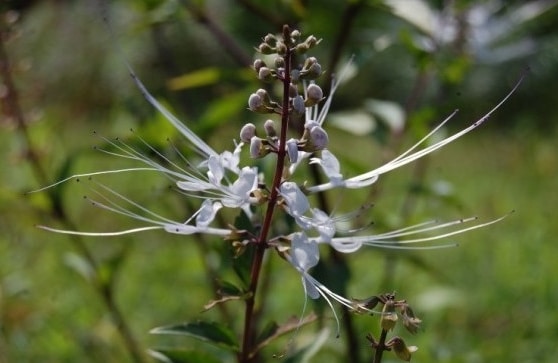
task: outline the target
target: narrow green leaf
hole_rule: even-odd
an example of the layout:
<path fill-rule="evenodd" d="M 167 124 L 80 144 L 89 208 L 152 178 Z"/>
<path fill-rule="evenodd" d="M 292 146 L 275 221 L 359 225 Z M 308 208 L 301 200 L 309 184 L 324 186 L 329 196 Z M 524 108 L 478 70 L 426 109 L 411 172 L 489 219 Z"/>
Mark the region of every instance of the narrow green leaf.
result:
<path fill-rule="evenodd" d="M 215 345 L 222 348 L 233 351 L 239 351 L 239 346 L 236 337 L 228 328 L 216 322 L 211 322 L 199 321 L 194 323 L 185 323 L 155 328 L 150 331 L 151 334 L 168 335 L 180 335 L 189 336 Z"/>

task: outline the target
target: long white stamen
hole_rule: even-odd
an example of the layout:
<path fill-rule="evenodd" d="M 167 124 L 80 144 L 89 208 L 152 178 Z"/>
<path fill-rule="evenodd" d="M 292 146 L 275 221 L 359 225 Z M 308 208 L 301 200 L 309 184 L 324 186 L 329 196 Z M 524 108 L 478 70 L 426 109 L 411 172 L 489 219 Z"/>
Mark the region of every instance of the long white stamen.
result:
<path fill-rule="evenodd" d="M 97 236 L 101 237 L 114 236 L 118 236 L 135 233 L 151 230 L 160 229 L 164 228 L 161 226 L 150 226 L 137 228 L 126 230 L 114 232 L 82 232 L 69 230 L 65 230 L 53 228 L 41 225 L 37 225 L 37 229 L 38 228 L 52 232 L 63 234 L 71 235 L 90 236 Z"/>
<path fill-rule="evenodd" d="M 380 167 L 367 172 L 347 179 L 342 182 L 330 182 L 306 188 L 310 192 L 320 192 L 342 186 L 348 188 L 360 188 L 371 184 L 376 181 L 379 176 L 393 170 L 410 163 L 435 151 L 452 142 L 483 124 L 490 116 L 506 102 L 517 89 L 524 79 L 523 74 L 512 89 L 500 102 L 481 118 L 473 123 L 468 127 L 458 132 L 453 135 L 423 149 L 413 153 L 414 150 L 428 139 L 435 133 L 455 115 L 457 111 L 455 111 L 451 114 L 440 124 L 430 132 L 417 143 L 396 158 Z"/>

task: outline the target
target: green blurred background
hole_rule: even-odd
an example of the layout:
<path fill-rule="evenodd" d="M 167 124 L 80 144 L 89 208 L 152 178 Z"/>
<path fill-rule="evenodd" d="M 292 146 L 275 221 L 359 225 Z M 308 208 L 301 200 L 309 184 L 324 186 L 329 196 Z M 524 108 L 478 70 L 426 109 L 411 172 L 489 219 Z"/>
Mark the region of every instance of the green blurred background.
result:
<path fill-rule="evenodd" d="M 169 151 L 168 139 L 186 150 L 177 133 L 146 103 L 128 75 L 125 60 L 131 64 L 152 93 L 218 150 L 230 149 L 243 123 L 260 119 L 246 111 L 247 96 L 260 86 L 249 67 L 255 55 L 254 48 L 265 34 L 278 32 L 284 22 L 324 40 L 314 53 L 326 71 L 322 85 L 328 87 L 327 75 L 355 59 L 332 105 L 330 143 L 349 174 L 378 165 L 417 140 L 455 108 L 461 109 L 445 132 L 457 131 L 483 115 L 502 99 L 528 67 L 529 71 L 522 86 L 485 126 L 428 158 L 380 179 L 373 189 L 344 202 L 358 206 L 367 197 L 375 204 L 365 222 L 372 220 L 379 231 L 435 218 L 450 219 L 477 215 L 484 221 L 515 211 L 501 223 L 453 238 L 461 247 L 436 251 L 392 253 L 372 249 L 347 257 L 351 267 L 349 293 L 356 298 L 393 290 L 409 301 L 424 322 L 424 331 L 405 340 L 420 347 L 412 362 L 554 362 L 558 353 L 558 314 L 554 311 L 558 297 L 558 247 L 555 243 L 558 163 L 556 130 L 558 94 L 558 1 L 379 1 L 230 0 L 214 1 L 133 0 L 108 2 L 86 1 L 8 1 L 2 3 L 3 66 L 1 86 L 0 153 L 2 157 L 0 201 L 0 362 L 134 362 L 106 304 L 113 301 L 142 349 L 163 345 L 195 346 L 192 340 L 166 341 L 148 333 L 151 328 L 172 322 L 219 317 L 215 312 L 200 313 L 204 304 L 212 298 L 212 287 L 203 270 L 223 262 L 217 254 L 219 241 L 206 241 L 208 245 L 155 232 L 122 237 L 73 239 L 39 230 L 37 224 L 88 231 L 110 231 L 138 225 L 92 206 L 81 196 L 93 194 L 94 182 L 70 182 L 41 193 L 25 194 L 73 174 L 129 165 L 92 148 L 96 145 L 107 148 L 103 137 L 118 137 L 149 154 L 138 135 L 158 150 Z M 180 221 L 191 207 L 168 189 L 169 182 L 152 175 L 119 175 L 95 178 L 146 206 Z M 297 275 L 280 260 L 272 263 L 268 314 L 281 321 L 301 312 L 304 297 Z M 331 332 L 328 342 L 314 361 L 346 361 L 345 344 Z M 377 329 L 377 318 L 356 317 L 362 341 L 359 353 L 363 362 L 372 357 L 363 335 Z M 309 325 L 297 337 L 301 345 L 317 330 Z M 241 304 L 229 306 L 232 312 L 241 311 Z M 280 345 L 263 353 L 271 356 Z M 92 273 L 89 261 L 98 263 Z"/>

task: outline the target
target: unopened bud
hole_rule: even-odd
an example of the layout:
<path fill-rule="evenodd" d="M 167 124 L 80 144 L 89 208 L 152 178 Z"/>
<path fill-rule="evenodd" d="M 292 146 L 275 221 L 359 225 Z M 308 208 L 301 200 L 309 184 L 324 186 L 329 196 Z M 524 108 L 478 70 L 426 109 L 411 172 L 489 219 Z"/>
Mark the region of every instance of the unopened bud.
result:
<path fill-rule="evenodd" d="M 267 67 L 265 67 L 261 66 L 258 72 L 258 78 L 263 81 L 265 82 L 269 82 L 273 80 L 274 79 L 272 71 Z"/>
<path fill-rule="evenodd" d="M 258 158 L 262 156 L 263 154 L 263 144 L 261 139 L 256 136 L 254 136 L 250 141 L 250 156 L 253 158 Z"/>
<path fill-rule="evenodd" d="M 256 59 L 253 64 L 253 66 L 257 73 L 260 69 L 262 67 L 266 67 L 266 63 L 262 60 L 260 59 Z"/>
<path fill-rule="evenodd" d="M 279 56 L 274 59 L 276 68 L 284 68 L 285 66 L 285 61 L 283 57 L 279 57 Z"/>
<path fill-rule="evenodd" d="M 270 101 L 269 93 L 265 89 L 261 88 L 256 91 L 256 94 L 262 99 L 264 104 L 268 104 Z"/>
<path fill-rule="evenodd" d="M 263 108 L 264 107 L 262 98 L 261 98 L 258 94 L 254 93 L 250 95 L 248 102 L 249 109 L 253 111 L 257 112 Z"/>
<path fill-rule="evenodd" d="M 272 54 L 275 52 L 275 48 L 271 47 L 270 45 L 265 43 L 261 43 L 257 49 L 260 53 L 268 55 L 268 54 Z"/>
<path fill-rule="evenodd" d="M 310 57 L 306 59 L 306 60 L 301 71 L 301 77 L 304 77 L 305 79 L 312 80 L 317 78 L 321 75 L 322 71 L 321 65 L 320 65 L 315 57 Z"/>
<path fill-rule="evenodd" d="M 301 95 L 297 95 L 299 96 L 294 97 L 292 101 L 293 108 L 294 112 L 301 115 L 305 113 L 305 104 L 304 100 Z"/>
<path fill-rule="evenodd" d="M 287 53 L 287 47 L 283 42 L 279 42 L 277 45 L 276 50 L 277 54 L 281 56 L 285 56 Z"/>
<path fill-rule="evenodd" d="M 326 131 L 320 126 L 314 126 L 310 131 L 310 136 L 309 140 L 313 151 L 325 149 L 328 145 L 328 135 Z"/>
<path fill-rule="evenodd" d="M 277 133 L 275 127 L 274 121 L 270 119 L 267 119 L 264 124 L 264 128 L 268 137 L 273 137 L 277 136 Z"/>
<path fill-rule="evenodd" d="M 312 65 L 316 63 L 317 63 L 317 59 L 314 57 L 307 57 L 305 61 L 303 67 L 303 69 L 307 69 L 308 68 Z"/>
<path fill-rule="evenodd" d="M 240 132 L 240 138 L 242 142 L 248 143 L 256 134 L 256 129 L 255 125 L 251 123 L 246 123 L 242 128 Z"/>
<path fill-rule="evenodd" d="M 316 45 L 320 42 L 315 36 L 311 35 L 309 36 L 308 36 L 304 43 L 310 48 L 314 47 Z"/>
<path fill-rule="evenodd" d="M 305 73 L 305 78 L 311 80 L 318 78 L 322 73 L 322 68 L 320 64 L 318 63 L 314 63 L 313 65 L 308 68 L 306 74 Z"/>
<path fill-rule="evenodd" d="M 318 103 L 323 99 L 323 92 L 322 90 L 318 85 L 314 84 L 310 84 L 307 88 L 306 93 L 307 97 L 305 101 L 305 107 L 309 107 L 313 106 Z"/>
<path fill-rule="evenodd" d="M 292 38 L 297 39 L 299 38 L 301 34 L 300 31 L 295 29 L 295 30 L 292 31 L 290 35 L 291 37 Z"/>
<path fill-rule="evenodd" d="M 274 42 L 276 38 L 274 34 L 268 33 L 263 39 L 266 44 L 273 45 Z"/>
<path fill-rule="evenodd" d="M 296 139 L 292 138 L 286 141 L 286 149 L 289 159 L 291 163 L 296 163 L 298 159 L 298 142 Z"/>

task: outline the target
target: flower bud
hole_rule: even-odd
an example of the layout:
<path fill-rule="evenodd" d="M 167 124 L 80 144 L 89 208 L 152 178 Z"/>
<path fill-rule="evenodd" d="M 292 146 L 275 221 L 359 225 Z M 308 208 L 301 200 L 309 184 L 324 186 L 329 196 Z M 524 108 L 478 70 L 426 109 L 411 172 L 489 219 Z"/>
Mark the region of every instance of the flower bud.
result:
<path fill-rule="evenodd" d="M 261 139 L 256 136 L 254 136 L 250 141 L 250 156 L 253 158 L 258 158 L 262 156 L 263 154 L 263 144 Z"/>
<path fill-rule="evenodd" d="M 262 67 L 266 67 L 266 63 L 261 59 L 256 59 L 253 64 L 253 66 L 257 73 L 260 69 Z"/>
<path fill-rule="evenodd" d="M 301 71 L 301 77 L 303 77 L 306 79 L 312 80 L 317 78 L 321 75 L 322 71 L 321 65 L 320 65 L 315 57 L 310 57 L 306 59 L 306 60 Z"/>
<path fill-rule="evenodd" d="M 301 115 L 305 113 L 305 103 L 303 98 L 299 95 L 295 97 L 294 97 L 292 101 L 293 111 L 296 113 Z"/>
<path fill-rule="evenodd" d="M 322 150 L 326 148 L 328 144 L 328 135 L 326 131 L 320 126 L 315 126 L 310 130 L 310 134 L 309 143 L 313 151 L 320 150 Z"/>
<path fill-rule="evenodd" d="M 268 33 L 264 38 L 264 43 L 265 43 L 269 45 L 273 45 L 273 44 L 276 39 L 275 35 Z"/>
<path fill-rule="evenodd" d="M 322 73 L 322 69 L 320 64 L 318 63 L 314 63 L 313 65 L 309 67 L 305 75 L 305 78 L 311 80 L 318 78 Z"/>
<path fill-rule="evenodd" d="M 275 128 L 274 121 L 270 119 L 267 119 L 264 124 L 264 128 L 268 137 L 273 137 L 277 136 L 277 133 Z"/>
<path fill-rule="evenodd" d="M 287 53 L 287 47 L 283 42 L 279 42 L 277 45 L 276 50 L 277 54 L 281 56 L 285 56 Z"/>
<path fill-rule="evenodd" d="M 254 93 L 250 95 L 248 102 L 248 106 L 250 110 L 257 112 L 263 107 L 264 107 L 262 98 L 261 98 L 258 94 Z"/>
<path fill-rule="evenodd" d="M 246 123 L 242 128 L 240 132 L 240 138 L 242 142 L 249 143 L 252 138 L 252 137 L 256 136 L 256 129 L 255 125 L 251 123 Z"/>
<path fill-rule="evenodd" d="M 303 70 L 308 68 L 312 65 L 316 63 L 317 63 L 317 59 L 314 57 L 307 57 L 305 61 L 303 66 Z"/>
<path fill-rule="evenodd" d="M 273 80 L 274 78 L 272 71 L 267 67 L 265 67 L 261 66 L 258 72 L 258 78 L 263 81 L 265 82 L 269 82 Z"/>
<path fill-rule="evenodd" d="M 275 48 L 271 47 L 270 45 L 265 43 L 261 43 L 257 49 L 260 53 L 268 55 L 268 54 L 272 54 L 275 52 Z"/>
<path fill-rule="evenodd" d="M 270 103 L 270 99 L 269 94 L 266 90 L 261 88 L 256 91 L 256 94 L 262 99 L 264 104 L 266 105 Z"/>
<path fill-rule="evenodd" d="M 321 88 L 317 85 L 315 84 L 311 84 L 307 87 L 306 94 L 305 107 L 311 107 L 320 102 L 323 98 L 323 92 Z"/>
<path fill-rule="evenodd" d="M 298 159 L 298 142 L 296 139 L 292 138 L 286 141 L 286 149 L 289 159 L 291 163 L 296 163 Z"/>
<path fill-rule="evenodd" d="M 284 68 L 285 66 L 285 61 L 283 57 L 281 57 L 279 56 L 274 59 L 276 68 Z"/>
<path fill-rule="evenodd" d="M 295 29 L 291 32 L 290 37 L 294 39 L 298 39 L 299 38 L 301 34 L 300 31 Z"/>
<path fill-rule="evenodd" d="M 308 36 L 304 43 L 305 44 L 306 44 L 308 48 L 311 48 L 317 45 L 320 41 L 318 41 L 316 37 L 312 35 Z"/>

